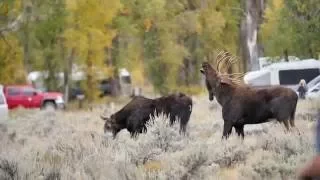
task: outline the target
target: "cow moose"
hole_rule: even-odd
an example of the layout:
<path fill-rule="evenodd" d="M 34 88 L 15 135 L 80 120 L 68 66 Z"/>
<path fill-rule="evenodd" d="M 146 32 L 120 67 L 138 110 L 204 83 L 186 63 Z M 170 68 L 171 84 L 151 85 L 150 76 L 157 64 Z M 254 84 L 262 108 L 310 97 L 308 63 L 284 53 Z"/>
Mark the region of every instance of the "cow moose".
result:
<path fill-rule="evenodd" d="M 187 124 L 189 120 L 192 110 L 192 99 L 181 92 L 176 94 L 172 94 L 165 96 L 159 98 L 151 99 L 141 96 L 136 96 L 127 104 L 121 109 L 109 117 L 101 114 L 101 118 L 105 121 L 104 128 L 104 133 L 111 132 L 114 138 L 116 137 L 117 133 L 123 129 L 127 129 L 130 133 L 132 138 L 137 136 L 139 132 L 140 133 L 144 133 L 147 131 L 146 124 L 150 119 L 150 117 L 153 118 L 161 113 L 169 117 L 170 121 L 170 126 L 172 126 L 177 117 L 180 121 L 180 133 L 185 133 Z"/>
<path fill-rule="evenodd" d="M 222 107 L 222 115 L 224 123 L 222 139 L 227 139 L 231 133 L 234 126 L 237 134 L 244 139 L 244 124 L 258 124 L 268 122 L 275 118 L 278 122 L 283 123 L 287 131 L 290 131 L 289 122 L 292 128 L 295 128 L 294 120 L 298 96 L 294 91 L 288 88 L 280 86 L 275 86 L 261 89 L 257 89 L 243 83 L 237 79 L 230 76 L 233 74 L 222 74 L 220 66 L 223 61 L 230 67 L 234 62 L 234 58 L 230 56 L 230 53 L 223 51 L 217 55 L 221 57 L 217 59 L 217 70 L 213 69 L 211 65 L 207 62 L 202 62 L 202 68 L 200 71 L 205 77 L 206 87 L 209 94 L 209 100 L 212 101 L 215 97 L 217 101 Z"/>

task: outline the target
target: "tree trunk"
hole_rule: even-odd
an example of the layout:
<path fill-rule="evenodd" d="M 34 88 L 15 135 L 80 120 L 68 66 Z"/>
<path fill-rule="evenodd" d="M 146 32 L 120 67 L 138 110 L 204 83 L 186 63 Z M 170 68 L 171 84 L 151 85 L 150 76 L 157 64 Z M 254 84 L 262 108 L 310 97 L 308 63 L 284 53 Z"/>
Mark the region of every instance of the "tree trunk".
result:
<path fill-rule="evenodd" d="M 315 55 L 314 54 L 313 51 L 311 47 L 309 47 L 308 51 L 310 59 L 311 58 L 317 58 L 313 56 Z"/>
<path fill-rule="evenodd" d="M 49 91 L 53 91 L 57 90 L 57 80 L 55 76 L 56 72 L 56 68 L 54 64 L 53 59 L 51 55 L 52 54 L 47 54 L 45 60 L 45 67 L 48 71 L 48 78 L 46 79 L 47 85 L 47 90 Z"/>
<path fill-rule="evenodd" d="M 92 34 L 88 33 L 88 44 L 89 46 L 88 53 L 86 61 L 87 69 L 87 88 L 86 86 L 87 91 L 87 95 L 89 103 L 91 103 L 93 102 L 94 94 L 95 93 L 91 92 L 89 94 L 89 89 L 94 87 L 93 78 L 93 63 L 91 58 L 92 54 L 92 50 L 90 49 L 91 43 L 91 35 Z"/>
<path fill-rule="evenodd" d="M 188 58 L 184 58 L 184 63 L 183 61 L 184 66 L 183 68 L 184 72 L 184 76 L 185 84 L 187 87 L 190 85 L 190 76 L 189 78 L 190 70 L 190 60 Z"/>
<path fill-rule="evenodd" d="M 265 6 L 265 1 L 263 0 L 242 0 L 241 3 L 244 10 L 246 12 L 245 16 L 241 19 L 240 28 L 240 37 L 241 53 L 242 59 L 246 61 L 246 69 L 249 70 L 258 70 L 259 68 L 259 62 L 258 60 L 259 56 L 259 52 L 258 35 L 260 24 L 262 23 L 263 13 Z"/>
<path fill-rule="evenodd" d="M 288 50 L 286 48 L 284 51 L 284 58 L 286 62 L 289 62 L 288 54 Z"/>
<path fill-rule="evenodd" d="M 23 44 L 23 59 L 25 70 L 25 71 L 27 74 L 31 72 L 32 71 L 30 59 L 31 59 L 30 56 L 30 51 L 29 34 L 29 29 L 27 24 L 23 30 L 23 35 L 24 39 Z"/>
<path fill-rule="evenodd" d="M 73 48 L 72 47 L 71 52 L 68 58 L 65 58 L 65 54 L 64 56 L 65 51 L 62 51 L 63 60 L 65 61 L 64 72 L 64 91 L 65 99 L 65 103 L 68 103 L 69 99 L 70 89 L 70 78 L 72 74 L 72 68 L 73 60 L 75 53 L 75 49 Z"/>
<path fill-rule="evenodd" d="M 22 41 L 23 49 L 23 59 L 25 71 L 27 75 L 32 71 L 31 62 L 30 42 L 30 29 L 29 27 L 31 15 L 31 9 L 30 5 L 27 5 L 24 0 L 23 2 L 24 10 L 24 22 L 21 21 L 21 24 L 23 24 L 22 34 L 23 36 L 23 43 Z M 21 16 L 23 16 L 22 14 Z"/>

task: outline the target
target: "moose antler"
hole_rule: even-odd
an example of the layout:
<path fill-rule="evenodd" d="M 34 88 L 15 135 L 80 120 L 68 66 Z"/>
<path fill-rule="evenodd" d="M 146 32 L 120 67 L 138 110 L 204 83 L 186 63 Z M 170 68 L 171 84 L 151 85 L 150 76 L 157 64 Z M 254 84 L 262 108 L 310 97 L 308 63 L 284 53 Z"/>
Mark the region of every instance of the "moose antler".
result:
<path fill-rule="evenodd" d="M 234 64 L 238 62 L 238 61 L 237 57 L 231 55 L 231 53 L 225 50 L 220 50 L 216 57 L 216 63 L 217 67 L 216 68 L 219 75 L 226 78 L 230 79 L 233 82 L 237 84 L 243 83 L 242 82 L 242 81 L 244 74 L 242 73 L 235 73 L 229 74 L 227 73 L 223 74 L 222 71 L 221 64 L 226 66 L 224 67 L 227 69 L 228 69 Z"/>
<path fill-rule="evenodd" d="M 225 60 L 228 56 L 225 55 L 229 52 L 222 50 L 221 50 L 216 57 L 217 68 L 216 68 L 219 73 L 220 69 L 220 63 L 224 61 L 225 61 Z M 218 56 L 221 55 L 221 57 Z"/>

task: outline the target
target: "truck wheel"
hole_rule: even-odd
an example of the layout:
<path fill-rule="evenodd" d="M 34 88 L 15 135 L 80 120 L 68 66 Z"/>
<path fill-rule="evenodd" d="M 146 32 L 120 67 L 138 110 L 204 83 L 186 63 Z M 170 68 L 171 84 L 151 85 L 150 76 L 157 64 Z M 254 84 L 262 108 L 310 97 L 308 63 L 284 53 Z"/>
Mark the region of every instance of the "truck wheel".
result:
<path fill-rule="evenodd" d="M 48 101 L 49 102 L 45 102 L 42 108 L 44 110 L 55 111 L 56 110 L 56 106 L 54 102 Z"/>

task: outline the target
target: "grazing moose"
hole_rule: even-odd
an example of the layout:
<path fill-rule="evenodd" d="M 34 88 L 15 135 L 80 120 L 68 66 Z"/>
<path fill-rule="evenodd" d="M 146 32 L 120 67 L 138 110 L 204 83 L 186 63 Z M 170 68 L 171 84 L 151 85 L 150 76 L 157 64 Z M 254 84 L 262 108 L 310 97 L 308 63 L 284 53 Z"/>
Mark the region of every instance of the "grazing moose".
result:
<path fill-rule="evenodd" d="M 176 94 L 173 94 L 154 99 L 146 98 L 142 96 L 137 96 L 133 98 L 130 102 L 117 112 L 108 117 L 101 114 L 101 118 L 106 121 L 104 127 L 104 132 L 112 132 L 114 138 L 116 137 L 117 133 L 123 129 L 127 129 L 130 133 L 132 137 L 136 137 L 138 133 L 147 132 L 146 123 L 150 120 L 150 116 L 153 117 L 162 113 L 170 117 L 170 126 L 175 122 L 176 118 L 180 119 L 180 133 L 185 133 L 187 124 L 189 120 L 192 110 L 192 99 L 181 92 Z M 153 113 L 156 112 L 156 114 Z"/>
<path fill-rule="evenodd" d="M 277 86 L 261 89 L 256 89 L 242 83 L 238 80 L 229 76 L 233 74 L 222 74 L 220 71 L 220 63 L 226 61 L 228 68 L 235 62 L 233 57 L 226 51 L 221 51 L 217 57 L 217 70 L 213 69 L 208 62 L 203 62 L 202 65 L 201 73 L 205 76 L 206 86 L 209 93 L 209 100 L 212 101 L 216 97 L 217 101 L 222 107 L 222 116 L 224 121 L 223 134 L 222 138 L 228 138 L 232 131 L 232 127 L 234 127 L 238 135 L 244 137 L 244 124 L 258 124 L 267 122 L 275 118 L 278 122 L 282 122 L 287 130 L 289 131 L 289 122 L 292 128 L 295 128 L 294 119 L 298 97 L 294 91 L 288 88 Z"/>

